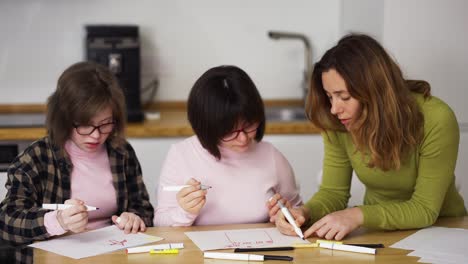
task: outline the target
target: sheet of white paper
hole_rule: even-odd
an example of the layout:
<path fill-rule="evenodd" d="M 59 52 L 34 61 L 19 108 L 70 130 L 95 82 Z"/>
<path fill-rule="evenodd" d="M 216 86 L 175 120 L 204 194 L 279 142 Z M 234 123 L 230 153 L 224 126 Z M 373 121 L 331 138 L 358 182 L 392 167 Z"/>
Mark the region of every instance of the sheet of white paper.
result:
<path fill-rule="evenodd" d="M 164 238 L 147 235 L 142 233 L 132 234 L 126 234 L 113 224 L 112 226 L 107 227 L 83 233 L 76 234 L 57 238 L 53 238 L 49 240 L 35 243 L 30 245 L 32 247 L 41 249 L 72 258 L 77 259 L 88 257 L 110 252 L 124 248 L 137 246 L 148 243 L 156 242 L 161 240 Z"/>
<path fill-rule="evenodd" d="M 468 263 L 468 253 L 467 249 L 468 241 L 468 229 L 439 227 L 430 227 L 418 231 L 412 235 L 409 236 L 390 246 L 393 248 L 401 248 L 415 251 L 408 254 L 410 256 L 416 256 L 421 257 L 421 261 L 428 261 L 432 263 Z"/>
<path fill-rule="evenodd" d="M 248 248 L 271 247 L 291 246 L 296 243 L 311 243 L 306 240 L 302 240 L 300 237 L 288 236 L 282 234 L 275 228 L 260 228 L 258 229 L 247 229 L 229 230 L 207 231 L 184 232 L 202 251 L 209 250 L 233 248 Z"/>

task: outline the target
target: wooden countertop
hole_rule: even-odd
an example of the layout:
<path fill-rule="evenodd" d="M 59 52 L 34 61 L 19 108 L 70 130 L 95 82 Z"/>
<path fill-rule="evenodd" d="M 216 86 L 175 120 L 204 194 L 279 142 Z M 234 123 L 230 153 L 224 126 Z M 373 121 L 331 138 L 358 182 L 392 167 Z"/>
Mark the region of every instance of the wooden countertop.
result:
<path fill-rule="evenodd" d="M 147 119 L 142 123 L 128 123 L 126 134 L 130 138 L 176 137 L 184 137 L 194 135 L 187 118 L 184 102 L 157 103 L 146 108 L 148 112 L 153 112 L 158 111 L 161 118 L 152 120 Z M 316 134 L 320 131 L 308 121 L 289 121 L 287 122 L 268 122 L 266 126 L 266 134 Z M 34 140 L 46 135 L 46 131 L 44 127 L 9 127 L 7 128 L 0 128 L 0 140 L 8 141 L 15 140 Z M 44 112 L 46 108 L 42 105 L 2 105 L 0 108 L 0 113 L 21 113 Z M 285 105 L 297 104 L 297 101 L 269 101 L 266 105 Z"/>
<path fill-rule="evenodd" d="M 266 224 L 255 224 L 212 226 L 168 227 L 150 227 L 145 233 L 165 238 L 159 243 L 184 243 L 184 249 L 180 250 L 179 254 L 163 255 L 154 255 L 146 253 L 136 254 L 125 254 L 125 250 L 120 250 L 106 254 L 76 260 L 39 249 L 34 249 L 34 263 L 38 264 L 43 263 L 135 263 L 206 263 L 232 264 L 253 263 L 245 261 L 233 261 L 213 259 L 203 259 L 203 252 L 183 233 L 190 231 L 201 231 L 224 230 L 274 227 L 271 223 Z M 384 244 L 385 248 L 378 249 L 376 255 L 365 254 L 341 251 L 317 248 L 302 248 L 291 251 L 274 252 L 253 252 L 257 254 L 286 255 L 294 257 L 294 262 L 283 262 L 286 263 L 326 263 L 330 264 L 339 263 L 418 263 L 418 257 L 406 255 L 412 251 L 394 248 L 390 248 L 391 245 L 404 238 L 414 233 L 419 230 L 385 231 L 377 231 L 361 228 L 346 236 L 345 243 L 380 243 Z M 452 218 L 441 218 L 436 222 L 435 226 L 458 228 L 468 228 L 468 217 L 454 217 Z M 226 249 L 222 250 L 216 250 L 216 252 L 228 252 L 233 253 L 233 249 Z M 263 263 L 282 263 L 277 261 L 266 261 Z M 312 237 L 309 240 L 314 243 L 316 238 Z"/>

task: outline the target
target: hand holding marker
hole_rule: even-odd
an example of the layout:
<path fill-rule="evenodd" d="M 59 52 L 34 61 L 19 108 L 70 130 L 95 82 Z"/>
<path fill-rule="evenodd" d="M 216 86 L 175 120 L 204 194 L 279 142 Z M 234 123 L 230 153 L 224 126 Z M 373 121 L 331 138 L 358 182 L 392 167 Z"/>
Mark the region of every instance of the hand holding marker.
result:
<path fill-rule="evenodd" d="M 166 191 L 179 191 L 184 188 L 192 186 L 193 185 L 179 185 L 175 186 L 163 186 L 163 190 Z M 200 189 L 202 190 L 206 190 L 212 188 L 211 186 L 204 185 L 200 185 Z"/>
<path fill-rule="evenodd" d="M 305 240 L 305 238 L 302 232 L 302 231 L 297 225 L 294 218 L 293 217 L 287 208 L 288 207 L 285 207 L 281 201 L 282 200 L 278 200 L 277 203 L 277 204 L 285 217 L 292 226 L 293 226 L 294 230 L 299 237 L 304 240 Z M 273 197 L 273 194 L 269 199 L 270 202 Z M 270 191 L 269 193 L 271 194 L 272 192 Z"/>
<path fill-rule="evenodd" d="M 64 210 L 78 205 L 74 204 L 43 204 L 42 207 L 43 209 L 54 210 Z M 85 206 L 87 209 L 87 211 L 92 211 L 100 209 L 98 208 L 93 206 L 85 205 Z"/>

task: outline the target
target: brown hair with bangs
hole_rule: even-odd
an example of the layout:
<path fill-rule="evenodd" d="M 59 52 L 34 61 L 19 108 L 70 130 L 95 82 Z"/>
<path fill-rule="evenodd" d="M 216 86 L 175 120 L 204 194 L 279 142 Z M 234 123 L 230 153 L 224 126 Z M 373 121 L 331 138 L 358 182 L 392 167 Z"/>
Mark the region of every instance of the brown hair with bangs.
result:
<path fill-rule="evenodd" d="M 46 125 L 49 137 L 56 146 L 62 148 L 67 140 L 70 139 L 75 124 L 89 124 L 90 120 L 98 113 L 107 107 L 111 107 L 115 126 L 113 132 L 108 136 L 108 141 L 120 146 L 124 138 L 124 132 L 126 121 L 125 101 L 123 92 L 115 77 L 105 66 L 92 62 L 79 62 L 66 69 L 59 78 L 56 90 L 48 99 L 47 106 L 47 114 Z"/>
<path fill-rule="evenodd" d="M 423 136 L 424 118 L 411 92 L 423 93 L 425 98 L 430 98 L 430 86 L 426 81 L 405 80 L 399 67 L 378 42 L 369 36 L 360 34 L 351 34 L 342 38 L 337 45 L 327 51 L 320 60 L 314 66 L 311 81 L 310 91 L 308 95 L 306 109 L 307 115 L 314 125 L 325 131 L 346 131 L 346 129 L 330 111 L 331 105 L 322 85 L 322 74 L 332 69 L 336 70 L 344 80 L 351 96 L 360 102 L 361 111 L 350 132 L 357 151 L 371 155 L 368 166 L 380 168 L 385 171 L 392 169 L 398 170 L 401 165 L 401 160 L 412 151 L 416 149 Z"/>
<path fill-rule="evenodd" d="M 255 139 L 258 143 L 263 138 L 265 127 L 265 117 L 263 101 L 255 85 L 247 73 L 241 69 L 235 66 L 219 66 L 210 69 L 203 74 L 195 83 L 190 93 L 188 100 L 188 119 L 194 131 L 203 147 L 219 160 L 221 156 L 218 146 L 222 138 L 234 129 L 238 122 L 243 121 L 251 124 L 255 123 L 259 123 L 256 134 Z"/>

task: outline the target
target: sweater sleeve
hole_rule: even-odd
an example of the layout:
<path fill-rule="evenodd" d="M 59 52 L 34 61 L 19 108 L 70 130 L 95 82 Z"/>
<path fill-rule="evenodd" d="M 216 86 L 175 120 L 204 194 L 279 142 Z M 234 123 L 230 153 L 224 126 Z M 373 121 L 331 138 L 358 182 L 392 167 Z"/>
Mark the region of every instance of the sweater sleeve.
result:
<path fill-rule="evenodd" d="M 195 220 L 197 216 L 189 213 L 182 209 L 179 205 L 176 198 L 177 192 L 169 191 L 163 191 L 162 186 L 181 185 L 185 185 L 185 179 L 184 174 L 179 170 L 182 165 L 181 155 L 177 150 L 174 144 L 170 149 L 163 164 L 160 176 L 160 180 L 157 191 L 157 199 L 158 203 L 155 210 L 154 223 L 155 226 L 191 226 Z"/>
<path fill-rule="evenodd" d="M 425 113 L 425 118 L 424 137 L 416 157 L 418 169 L 418 173 L 413 194 L 409 200 L 402 202 L 391 202 L 383 204 L 369 205 L 360 206 L 364 215 L 364 226 L 372 228 L 378 228 L 390 230 L 399 229 L 408 229 L 425 227 L 433 224 L 437 219 L 449 187 L 454 184 L 454 172 L 457 158 L 459 141 L 459 130 L 457 121 L 455 116 L 449 107 L 440 107 L 428 113 Z"/>
<path fill-rule="evenodd" d="M 276 148 L 272 147 L 273 149 L 276 169 L 278 178 L 278 182 L 277 191 L 290 202 L 293 207 L 298 207 L 304 204 L 300 195 L 298 186 L 296 182 L 294 173 L 292 168 L 290 164 L 286 158 Z"/>
<path fill-rule="evenodd" d="M 56 209 L 55 211 L 49 212 L 46 213 L 44 217 L 44 224 L 46 228 L 48 233 L 52 236 L 61 235 L 66 233 L 67 231 L 63 229 L 59 222 L 57 218 L 57 214 L 58 212 Z"/>
<path fill-rule="evenodd" d="M 350 188 L 352 173 L 352 167 L 344 146 L 340 141 L 337 134 L 339 132 L 328 132 L 328 134 L 322 133 L 324 144 L 324 156 L 322 182 L 318 191 L 305 205 L 310 211 L 312 223 L 318 220 L 324 216 L 332 212 L 345 209 L 347 205 L 350 195 Z"/>
<path fill-rule="evenodd" d="M 8 173 L 8 178 L 5 186 L 7 190 L 6 196 L 0 205 L 0 235 L 1 239 L 20 244 L 46 239 L 50 237 L 44 224 L 44 215 L 48 212 L 40 207 L 42 203 L 40 199 L 40 185 L 38 173 L 34 169 L 32 158 L 23 156 L 23 161 L 17 160 L 10 166 Z M 31 163 L 24 163 L 27 159 Z"/>
<path fill-rule="evenodd" d="M 128 192 L 128 211 L 137 214 L 144 221 L 146 226 L 152 226 L 153 224 L 154 209 L 150 202 L 149 196 L 145 185 L 143 179 L 141 167 L 135 152 L 131 145 L 127 144 L 128 155 L 126 168 L 128 177 L 126 177 L 127 181 L 126 183 Z"/>

